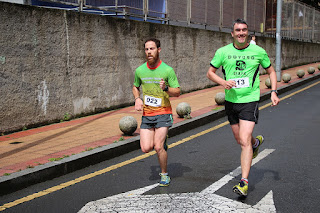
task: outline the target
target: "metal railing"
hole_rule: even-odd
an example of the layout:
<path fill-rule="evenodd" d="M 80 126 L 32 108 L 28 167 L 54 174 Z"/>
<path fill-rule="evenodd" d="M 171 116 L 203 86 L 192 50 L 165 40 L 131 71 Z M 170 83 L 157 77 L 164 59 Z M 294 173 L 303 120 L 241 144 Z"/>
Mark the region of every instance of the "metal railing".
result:
<path fill-rule="evenodd" d="M 47 0 L 45 1 L 66 5 L 73 6 L 73 8 L 67 8 L 85 12 L 96 13 L 101 15 L 105 15 L 147 21 L 151 21 L 166 24 L 187 26 L 220 31 L 231 31 L 232 22 L 237 18 L 242 18 L 248 21 L 249 27 L 249 31 L 259 34 L 275 36 L 276 30 L 276 0 Z M 283 0 L 282 15 L 282 27 L 281 34 L 282 38 L 301 40 L 305 41 L 320 42 L 320 12 L 314 8 L 294 0 Z"/>
<path fill-rule="evenodd" d="M 308 41 L 315 41 L 320 42 L 320 11 L 316 10 L 316 9 L 302 3 L 298 2 L 294 0 L 284 0 L 282 8 L 282 19 L 281 36 L 285 38 L 301 40 Z M 276 28 L 276 20 L 275 16 L 276 12 L 276 8 L 275 3 L 270 3 L 270 5 L 267 12 L 268 14 L 266 33 L 275 34 Z"/>
<path fill-rule="evenodd" d="M 238 18 L 242 18 L 248 21 L 250 31 L 262 33 L 264 32 L 265 13 L 266 10 L 265 5 L 265 0 L 167 0 L 168 6 L 167 12 L 169 21 L 183 22 L 189 25 L 199 25 L 209 29 L 211 28 L 216 29 L 227 31 L 231 31 L 231 27 L 234 20 Z"/>
<path fill-rule="evenodd" d="M 167 20 L 164 6 L 166 2 L 165 0 L 156 0 L 158 1 L 150 0 L 44 0 L 48 2 L 53 2 L 61 5 L 62 8 L 64 4 L 74 7 L 67 10 L 76 10 L 80 12 L 96 13 L 96 14 L 126 18 L 136 19 L 146 21 L 154 20 L 164 23 L 169 20 Z"/>

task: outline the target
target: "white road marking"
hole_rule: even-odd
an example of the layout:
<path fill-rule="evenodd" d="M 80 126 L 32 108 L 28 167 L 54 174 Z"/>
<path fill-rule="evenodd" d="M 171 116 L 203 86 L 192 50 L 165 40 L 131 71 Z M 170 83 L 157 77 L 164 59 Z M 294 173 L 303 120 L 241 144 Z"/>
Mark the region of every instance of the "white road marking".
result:
<path fill-rule="evenodd" d="M 253 206 L 214 194 L 219 189 L 231 180 L 241 174 L 241 167 L 239 167 L 234 170 L 207 188 L 200 192 L 194 193 L 161 194 L 149 195 L 144 195 L 142 194 L 158 186 L 158 184 L 154 184 L 146 187 L 116 195 L 95 201 L 90 202 L 81 209 L 78 213 L 109 212 L 196 212 L 194 211 L 203 212 L 276 212 L 276 208 L 273 199 L 273 192 L 271 191 L 255 205 Z M 253 160 L 252 165 L 255 164 L 272 153 L 275 149 L 265 149 Z"/>
<path fill-rule="evenodd" d="M 241 166 L 240 166 L 234 170 L 217 181 L 202 191 L 202 193 L 213 193 L 220 189 L 223 186 L 229 182 L 229 181 L 238 176 L 241 174 Z M 274 151 L 276 150 L 272 149 L 265 149 L 252 161 L 252 166 L 261 160 L 266 157 Z"/>

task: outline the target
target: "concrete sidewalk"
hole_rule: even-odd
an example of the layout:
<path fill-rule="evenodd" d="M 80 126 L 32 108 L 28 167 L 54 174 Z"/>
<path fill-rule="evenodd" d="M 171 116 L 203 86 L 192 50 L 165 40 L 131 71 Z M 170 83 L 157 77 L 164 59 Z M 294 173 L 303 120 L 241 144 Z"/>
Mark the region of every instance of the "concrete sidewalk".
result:
<path fill-rule="evenodd" d="M 136 118 L 140 127 L 142 113 L 135 111 L 133 106 L 129 107 L 94 115 L 65 122 L 19 132 L 0 137 L 0 195 L 9 193 L 39 182 L 54 178 L 103 161 L 139 148 L 139 127 L 136 131 L 133 136 L 124 136 L 120 130 L 118 125 L 120 119 L 124 116 L 130 115 Z M 214 98 L 216 93 L 225 91 L 221 86 L 216 86 L 211 88 L 185 94 L 177 98 L 171 98 L 173 110 L 174 123 L 173 127 L 169 130 L 169 137 L 184 132 L 225 116 L 224 110 L 224 106 L 218 106 L 215 102 Z M 292 76 L 290 83 L 278 82 L 278 87 L 279 93 L 282 93 L 318 78 L 320 78 L 320 72 L 318 68 L 319 63 L 315 63 L 284 70 L 281 73 L 288 73 Z M 188 102 L 192 108 L 191 119 L 187 119 L 179 118 L 175 110 L 177 105 L 182 102 Z M 269 75 L 260 75 L 261 100 L 265 100 L 270 98 L 270 90 L 265 85 L 265 81 Z M 298 78 L 295 72 L 299 69 L 303 69 L 306 73 L 303 78 Z M 313 74 L 308 74 L 307 69 L 311 66 L 315 67 L 317 71 Z"/>

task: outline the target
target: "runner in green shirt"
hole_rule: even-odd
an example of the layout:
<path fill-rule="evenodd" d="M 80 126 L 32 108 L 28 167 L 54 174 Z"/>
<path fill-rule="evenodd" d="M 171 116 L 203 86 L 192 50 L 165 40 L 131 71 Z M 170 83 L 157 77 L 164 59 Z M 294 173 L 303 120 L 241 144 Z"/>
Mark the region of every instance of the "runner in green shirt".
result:
<path fill-rule="evenodd" d="M 223 66 L 223 72 L 226 81 L 233 80 L 237 83 L 237 87 L 225 91 L 226 95 L 226 100 L 233 103 L 246 103 L 255 101 L 259 101 L 260 97 L 260 91 L 259 87 L 260 83 L 259 78 L 259 65 L 261 64 L 263 68 L 267 69 L 272 65 L 267 54 L 264 49 L 263 49 L 257 45 L 249 45 L 245 48 L 240 50 L 235 48 L 233 43 L 232 43 L 217 50 L 214 57 L 211 62 L 211 65 L 216 68 Z"/>
<path fill-rule="evenodd" d="M 172 114 L 172 110 L 171 105 L 169 99 L 169 94 L 163 91 L 159 86 L 162 78 L 170 87 L 176 88 L 180 87 L 175 73 L 173 69 L 162 61 L 160 60 L 157 67 L 151 68 L 147 62 L 142 65 L 136 69 L 135 76 L 134 86 L 138 88 L 142 86 L 144 104 L 143 109 L 143 116 L 153 116 L 165 114 Z"/>
<path fill-rule="evenodd" d="M 248 25 L 243 19 L 237 19 L 233 24 L 232 30 L 231 34 L 233 38 L 233 43 L 225 46 L 217 50 L 210 64 L 211 65 L 207 73 L 207 77 L 212 81 L 222 85 L 225 89 L 225 109 L 235 138 L 237 142 L 241 147 L 241 162 L 242 178 L 239 183 L 233 187 L 233 191 L 245 197 L 248 191 L 248 178 L 252 161 L 258 154 L 258 150 L 264 139 L 262 135 L 258 135 L 255 139 L 252 135 L 255 124 L 258 122 L 258 103 L 260 99 L 260 94 L 259 65 L 266 69 L 270 77 L 272 87 L 271 94 L 272 105 L 274 106 L 278 104 L 280 100 L 277 95 L 277 81 L 275 71 L 271 65 L 269 58 L 265 50 L 257 45 L 248 44 Z M 222 71 L 224 75 L 224 79 L 218 76 L 215 71 L 222 65 Z"/>
<path fill-rule="evenodd" d="M 160 45 L 160 40 L 152 38 L 145 41 L 145 51 L 147 62 L 136 69 L 134 84 L 132 90 L 135 100 L 135 108 L 138 112 L 143 110 L 142 122 L 140 128 L 140 145 L 143 152 L 147 153 L 154 149 L 157 153 L 161 170 L 160 177 L 161 175 L 160 186 L 168 186 L 170 183 L 170 178 L 167 172 L 167 146 L 166 141 L 169 127 L 171 127 L 173 123 L 171 105 L 169 100 L 169 96 L 173 96 L 178 97 L 180 94 L 180 87 L 177 78 L 173 69 L 160 60 L 159 55 L 161 50 Z M 143 98 L 140 97 L 140 86 L 142 86 L 143 94 Z"/>

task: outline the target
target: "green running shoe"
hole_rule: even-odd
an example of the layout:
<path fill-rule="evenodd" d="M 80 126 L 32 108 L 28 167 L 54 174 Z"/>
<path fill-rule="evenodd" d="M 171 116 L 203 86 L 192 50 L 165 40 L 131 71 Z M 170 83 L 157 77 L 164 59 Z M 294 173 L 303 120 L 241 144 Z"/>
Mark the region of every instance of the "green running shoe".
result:
<path fill-rule="evenodd" d="M 258 147 L 254 148 L 253 149 L 253 155 L 252 159 L 256 158 L 258 155 L 259 151 L 259 147 L 263 144 L 264 140 L 264 137 L 262 135 L 258 135 L 256 138 L 259 140 L 259 144 Z"/>
<path fill-rule="evenodd" d="M 240 181 L 238 184 L 233 187 L 233 192 L 234 192 L 240 195 L 241 196 L 247 196 L 248 190 L 248 184 L 244 181 Z"/>
<path fill-rule="evenodd" d="M 164 175 L 160 173 L 159 176 L 160 174 L 161 178 L 159 185 L 159 186 L 163 187 L 161 186 L 169 186 L 170 182 L 170 177 L 168 175 Z"/>

